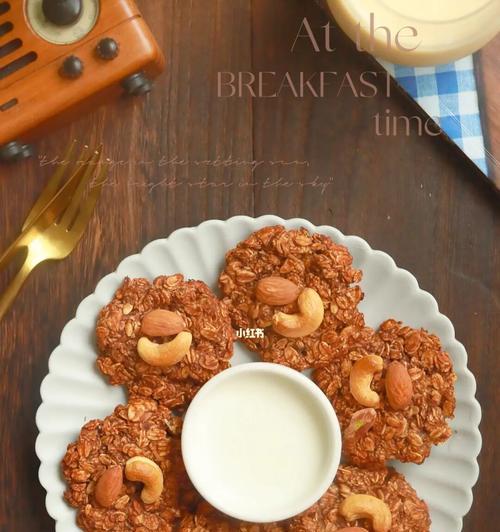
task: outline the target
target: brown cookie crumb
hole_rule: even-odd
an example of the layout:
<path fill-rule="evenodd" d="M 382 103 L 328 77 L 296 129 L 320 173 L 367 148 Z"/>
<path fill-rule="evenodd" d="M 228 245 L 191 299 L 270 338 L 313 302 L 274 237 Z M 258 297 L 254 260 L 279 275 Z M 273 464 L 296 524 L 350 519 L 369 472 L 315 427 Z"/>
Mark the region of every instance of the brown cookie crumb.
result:
<path fill-rule="evenodd" d="M 346 247 L 336 244 L 326 236 L 318 233 L 310 234 L 305 228 L 286 231 L 283 226 L 272 226 L 257 231 L 226 254 L 226 266 L 219 279 L 220 287 L 225 297 L 224 301 L 230 309 L 233 325 L 237 330 L 264 329 L 262 338 L 241 338 L 251 350 L 259 352 L 263 360 L 282 364 L 300 370 L 310 368 L 332 356 L 331 346 L 339 332 L 348 325 L 363 326 L 364 320 L 357 306 L 364 296 L 358 284 L 361 279 L 361 272 L 352 267 L 352 257 Z M 274 306 L 256 300 L 256 288 L 258 281 L 271 276 L 278 276 L 293 282 L 301 289 L 312 288 L 320 295 L 324 305 L 324 319 L 319 328 L 309 335 L 298 338 L 286 338 L 274 332 L 271 326 L 273 315 L 280 311 L 290 314 L 298 311 L 296 303 Z"/>
<path fill-rule="evenodd" d="M 370 328 L 350 329 L 339 336 L 343 339 L 335 344 L 335 355 L 330 362 L 317 369 L 312 377 L 332 402 L 344 433 L 349 425 L 353 414 L 365 408 L 355 400 L 350 390 L 350 373 L 354 363 L 369 353 L 378 355 L 384 359 L 384 372 L 375 374 L 370 388 L 379 394 L 380 406 L 375 408 L 376 418 L 368 431 L 360 431 L 360 437 L 344 441 L 343 451 L 354 464 L 361 465 L 376 463 L 381 464 L 393 459 L 405 462 L 422 463 L 429 454 L 432 445 L 444 442 L 452 435 L 446 419 L 453 417 L 455 406 L 454 383 L 456 378 L 449 355 L 443 351 L 438 338 L 422 329 L 413 329 L 391 319 L 384 322 L 376 333 Z M 397 411 L 388 403 L 385 385 L 386 366 L 393 361 L 398 361 L 405 366 L 411 379 L 413 394 L 409 407 Z"/>
<path fill-rule="evenodd" d="M 392 521 L 391 532 L 429 532 L 431 523 L 428 508 L 425 502 L 421 500 L 402 475 L 391 468 L 380 467 L 373 469 L 362 469 L 351 466 L 340 466 L 334 483 L 317 504 L 303 514 L 291 521 L 289 527 L 289 532 L 333 532 L 344 527 L 362 527 L 369 531 L 373 530 L 368 519 L 347 522 L 339 511 L 340 504 L 347 497 L 354 494 L 365 494 L 374 496 L 384 501 L 388 506 L 391 512 Z"/>
<path fill-rule="evenodd" d="M 194 513 L 185 515 L 181 521 L 179 527 L 179 532 L 285 532 L 287 529 L 285 524 L 281 525 L 278 523 L 260 524 L 246 523 L 238 521 L 227 516 L 218 511 L 205 501 L 202 501 L 199 505 Z"/>
<path fill-rule="evenodd" d="M 126 384 L 131 395 L 153 398 L 170 407 L 184 405 L 190 401 L 202 384 L 221 371 L 229 367 L 233 349 L 233 334 L 227 309 L 202 281 L 185 281 L 182 275 L 160 276 L 151 283 L 145 279 L 125 279 L 112 300 L 100 313 L 96 330 L 98 350 L 97 366 L 108 378 L 111 384 Z M 138 340 L 144 335 L 141 329 L 142 321 L 147 313 L 157 309 L 171 310 L 182 317 L 187 329 L 193 336 L 190 352 L 182 361 L 166 369 L 151 366 L 142 360 L 137 353 Z M 150 338 L 159 344 L 169 338 Z"/>

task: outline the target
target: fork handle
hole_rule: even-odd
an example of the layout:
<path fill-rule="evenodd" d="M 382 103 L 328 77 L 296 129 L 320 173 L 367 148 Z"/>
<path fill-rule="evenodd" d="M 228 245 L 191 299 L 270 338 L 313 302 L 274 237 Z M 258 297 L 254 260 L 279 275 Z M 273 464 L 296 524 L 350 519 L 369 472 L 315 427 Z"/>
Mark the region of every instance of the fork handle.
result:
<path fill-rule="evenodd" d="M 0 297 L 0 320 L 2 319 L 15 299 L 23 285 L 33 269 L 27 259 L 23 265 L 14 278 L 10 283 L 4 293 Z"/>

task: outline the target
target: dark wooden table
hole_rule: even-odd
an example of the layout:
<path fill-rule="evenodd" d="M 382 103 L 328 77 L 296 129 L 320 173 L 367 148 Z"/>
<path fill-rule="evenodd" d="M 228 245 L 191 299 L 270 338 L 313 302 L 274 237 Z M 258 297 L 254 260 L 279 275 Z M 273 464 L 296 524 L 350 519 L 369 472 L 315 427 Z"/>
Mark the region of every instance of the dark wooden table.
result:
<path fill-rule="evenodd" d="M 480 98 L 480 109 L 482 116 L 482 122 L 485 135 L 485 144 L 490 173 L 498 188 L 500 189 L 500 75 L 500 34 L 495 39 L 486 46 L 477 54 L 475 64 L 477 85 Z"/>
<path fill-rule="evenodd" d="M 69 136 L 96 143 L 104 141 L 106 153 L 113 161 L 112 182 L 106 188 L 97 213 L 76 252 L 64 262 L 43 264 L 30 279 L 9 314 L 0 324 L 0 392 L 0 532 L 50 531 L 55 528 L 44 507 L 45 494 L 37 479 L 35 412 L 40 403 L 39 386 L 47 371 L 47 360 L 66 322 L 74 315 L 77 305 L 121 259 L 179 227 L 195 225 L 209 218 L 226 218 L 232 215 L 274 213 L 284 217 L 302 216 L 317 224 L 332 224 L 344 232 L 363 236 L 373 247 L 387 251 L 400 266 L 414 273 L 422 287 L 431 292 L 455 325 L 457 338 L 465 344 L 469 354 L 469 366 L 478 380 L 477 396 L 483 407 L 481 475 L 474 492 L 474 505 L 465 520 L 464 531 L 491 531 L 497 506 L 498 461 L 493 457 L 497 441 L 499 372 L 500 264 L 498 198 L 476 168 L 449 143 L 427 135 L 376 136 L 372 116 L 387 109 L 394 115 L 415 116 L 415 106 L 396 91 L 387 99 L 380 80 L 376 97 L 356 98 L 346 90 L 340 96 L 294 98 L 285 90 L 278 98 L 218 98 L 217 71 L 289 71 L 293 76 L 325 70 L 348 72 L 357 81 L 362 72 L 377 68 L 369 57 L 355 52 L 353 45 L 338 33 L 334 37 L 336 52 L 313 52 L 306 42 L 289 51 L 302 18 L 307 15 L 316 29 L 326 22 L 326 17 L 313 2 L 297 0 L 144 0 L 140 3 L 166 54 L 169 66 L 151 95 L 143 100 L 119 101 L 47 137 L 38 145 L 42 159 L 0 169 L 0 247 L 4 247 L 16 236 L 26 214 L 53 167 L 49 160 L 61 152 Z M 8 279 L 0 277 L 2 288 Z M 258 161 L 254 168 L 247 161 Z"/>

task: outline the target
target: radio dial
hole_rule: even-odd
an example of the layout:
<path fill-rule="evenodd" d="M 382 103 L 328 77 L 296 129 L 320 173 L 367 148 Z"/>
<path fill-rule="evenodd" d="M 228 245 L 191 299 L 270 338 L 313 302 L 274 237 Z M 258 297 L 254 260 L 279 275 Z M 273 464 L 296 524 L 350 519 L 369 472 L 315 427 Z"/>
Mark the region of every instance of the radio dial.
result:
<path fill-rule="evenodd" d="M 88 35 L 96 25 L 99 15 L 102 0 L 24 0 L 26 17 L 34 33 L 52 44 L 67 45 L 80 41 Z M 15 0 L 21 2 L 23 0 Z"/>
<path fill-rule="evenodd" d="M 68 26 L 73 24 L 78 21 L 82 13 L 82 0 L 43 0 L 42 7 L 43 12 L 47 20 L 57 26 Z"/>

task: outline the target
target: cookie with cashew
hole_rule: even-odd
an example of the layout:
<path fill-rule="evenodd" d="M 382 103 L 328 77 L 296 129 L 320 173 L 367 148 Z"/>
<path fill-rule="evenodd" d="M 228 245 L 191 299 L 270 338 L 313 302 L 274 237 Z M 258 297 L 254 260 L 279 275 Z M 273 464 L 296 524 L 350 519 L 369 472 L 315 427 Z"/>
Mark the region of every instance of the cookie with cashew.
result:
<path fill-rule="evenodd" d="M 219 278 L 219 284 L 239 338 L 252 350 L 258 352 L 265 361 L 283 364 L 299 370 L 310 368 L 332 357 L 332 345 L 338 333 L 348 325 L 363 326 L 363 316 L 357 307 L 364 296 L 360 288 L 361 272 L 352 266 L 352 257 L 346 247 L 335 243 L 328 236 L 318 233 L 310 233 L 305 228 L 288 230 L 281 226 L 270 226 L 255 232 L 227 253 L 225 267 Z"/>
<path fill-rule="evenodd" d="M 70 505 L 78 509 L 77 524 L 85 531 L 111 530 L 119 532 L 143 530 L 170 530 L 188 510 L 193 489 L 182 464 L 179 436 L 180 430 L 179 421 L 170 410 L 149 399 L 132 399 L 129 404 L 116 407 L 114 413 L 102 420 L 89 421 L 82 429 L 76 442 L 70 444 L 62 462 L 62 472 L 67 484 L 65 498 Z"/>
<path fill-rule="evenodd" d="M 292 532 L 407 532 L 429 532 L 431 523 L 427 505 L 419 497 L 403 476 L 391 468 L 379 467 L 364 469 L 353 466 L 340 466 L 334 483 L 318 503 L 301 515 L 291 520 L 288 530 Z"/>
<path fill-rule="evenodd" d="M 425 330 L 411 328 L 391 319 L 384 322 L 377 332 L 370 328 L 346 328 L 340 335 L 335 347 L 335 357 L 314 371 L 313 378 L 331 401 L 336 411 L 343 433 L 343 453 L 355 465 L 382 464 L 394 459 L 406 462 L 422 463 L 429 454 L 432 446 L 446 441 L 452 434 L 447 420 L 453 417 L 455 406 L 454 382 L 456 378 L 449 355 L 443 351 L 439 339 Z"/>
<path fill-rule="evenodd" d="M 145 279 L 125 279 L 112 300 L 100 313 L 96 330 L 98 352 L 97 366 L 112 384 L 125 384 L 132 396 L 150 397 L 169 407 L 185 406 L 201 386 L 214 375 L 227 368 L 233 352 L 233 333 L 227 309 L 202 281 L 186 281 L 181 274 L 159 277 L 151 283 Z"/>

